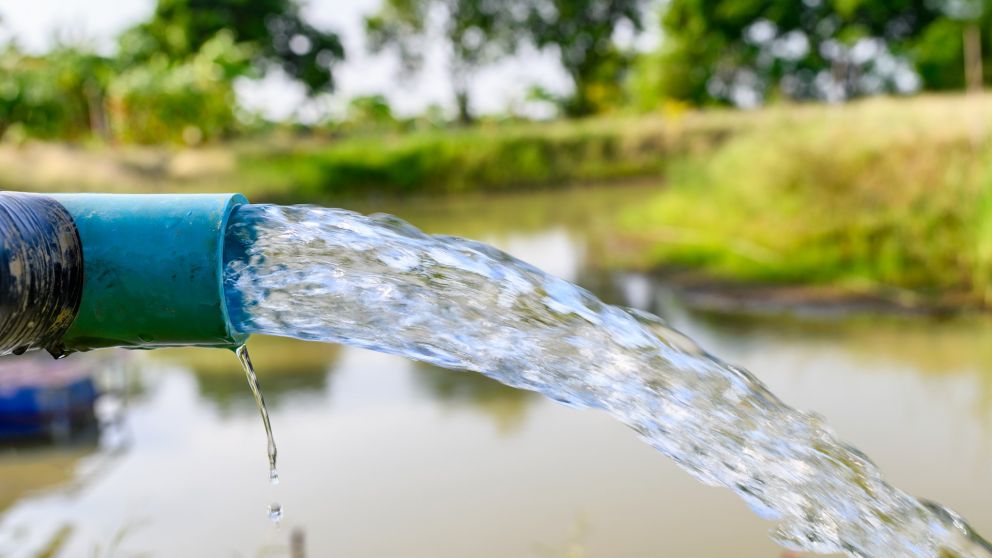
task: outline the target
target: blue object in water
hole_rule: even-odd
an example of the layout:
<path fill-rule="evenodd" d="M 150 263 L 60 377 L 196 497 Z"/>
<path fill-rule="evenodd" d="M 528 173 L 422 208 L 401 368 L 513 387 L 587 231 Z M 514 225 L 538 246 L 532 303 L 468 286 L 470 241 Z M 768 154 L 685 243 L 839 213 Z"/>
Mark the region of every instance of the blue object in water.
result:
<path fill-rule="evenodd" d="M 21 357 L 3 359 L 0 363 L 0 442 L 36 438 L 65 436 L 81 426 L 92 424 L 95 420 L 94 405 L 99 393 L 89 369 L 80 362 L 53 361 L 46 359 Z"/>

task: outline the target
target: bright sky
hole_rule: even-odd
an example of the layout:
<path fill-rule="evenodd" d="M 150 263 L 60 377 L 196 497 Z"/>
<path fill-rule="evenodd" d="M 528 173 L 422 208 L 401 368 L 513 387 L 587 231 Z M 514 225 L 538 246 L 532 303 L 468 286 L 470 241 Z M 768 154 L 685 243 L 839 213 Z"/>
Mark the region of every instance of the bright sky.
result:
<path fill-rule="evenodd" d="M 451 109 L 453 100 L 446 70 L 445 51 L 441 42 L 429 47 L 424 70 L 414 79 L 399 79 L 397 59 L 390 55 L 369 55 L 364 46 L 362 16 L 374 11 L 381 0 L 310 0 L 304 3 L 304 14 L 314 25 L 331 29 L 342 35 L 349 59 L 335 71 L 339 91 L 329 100 L 332 107 L 341 107 L 346 99 L 361 94 L 381 93 L 387 96 L 395 110 L 402 114 L 416 113 L 434 102 Z M 125 28 L 150 16 L 155 0 L 0 0 L 0 41 L 14 37 L 22 47 L 32 52 L 43 52 L 59 39 L 75 43 L 82 39 L 93 41 L 102 52 L 113 52 L 115 35 Z M 551 54 L 530 51 L 479 72 L 471 86 L 475 111 L 497 113 L 510 105 L 525 109 L 523 99 L 530 86 L 540 85 L 553 92 L 564 93 L 570 88 L 567 78 Z M 238 92 L 241 103 L 247 107 L 261 110 L 270 117 L 283 118 L 296 114 L 307 121 L 318 109 L 305 103 L 302 89 L 280 75 L 272 75 L 259 82 L 238 83 Z"/>

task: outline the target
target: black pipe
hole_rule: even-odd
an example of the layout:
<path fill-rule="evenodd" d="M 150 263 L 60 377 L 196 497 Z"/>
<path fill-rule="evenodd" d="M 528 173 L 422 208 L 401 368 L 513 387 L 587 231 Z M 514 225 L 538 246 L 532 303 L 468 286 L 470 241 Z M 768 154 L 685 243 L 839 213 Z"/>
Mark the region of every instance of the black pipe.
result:
<path fill-rule="evenodd" d="M 60 340 L 72 323 L 79 309 L 83 285 L 83 253 L 78 230 L 69 213 L 60 203 L 46 196 L 11 192 L 0 192 L 0 355 L 18 354 L 35 349 L 47 349 L 56 359 L 67 354 Z"/>

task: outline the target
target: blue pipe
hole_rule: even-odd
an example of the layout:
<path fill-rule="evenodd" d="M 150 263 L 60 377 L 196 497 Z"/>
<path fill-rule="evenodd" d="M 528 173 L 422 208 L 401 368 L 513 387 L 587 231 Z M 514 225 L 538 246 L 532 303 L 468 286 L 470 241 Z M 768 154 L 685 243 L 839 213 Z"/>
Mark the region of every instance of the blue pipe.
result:
<path fill-rule="evenodd" d="M 68 261 L 55 254 L 30 256 L 45 269 L 81 267 L 81 273 L 70 282 L 82 292 L 74 313 L 69 303 L 61 305 L 74 316 L 68 327 L 60 326 L 58 336 L 12 344 L 0 320 L 0 353 L 43 347 L 55 355 L 104 347 L 152 348 L 172 346 L 237 347 L 248 337 L 233 330 L 229 319 L 223 290 L 223 243 L 228 217 L 247 200 L 241 194 L 141 195 L 98 194 L 61 194 L 48 196 L 10 195 L 20 200 L 55 202 L 59 215 L 68 215 L 78 237 L 80 261 Z M 0 232 L 0 264 L 17 243 L 17 227 L 1 227 Z M 14 284 L 32 284 L 36 277 L 5 273 L 2 280 Z M 0 215 L 21 211 L 8 199 L 0 198 Z M 57 299 L 62 287 L 50 284 L 40 298 Z M 49 238 L 51 233 L 33 229 L 26 232 L 29 237 Z M 14 296 L 0 289 L 0 306 Z"/>

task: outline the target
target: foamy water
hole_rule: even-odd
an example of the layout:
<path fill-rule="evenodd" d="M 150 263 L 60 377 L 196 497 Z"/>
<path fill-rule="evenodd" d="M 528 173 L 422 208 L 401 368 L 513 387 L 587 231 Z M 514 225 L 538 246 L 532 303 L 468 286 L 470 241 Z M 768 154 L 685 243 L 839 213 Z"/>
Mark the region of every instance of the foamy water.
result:
<path fill-rule="evenodd" d="M 870 557 L 937 557 L 943 550 L 965 557 L 992 557 L 992 551 L 952 511 L 911 497 L 886 483 L 873 463 L 859 451 L 836 440 L 818 418 L 786 406 L 747 371 L 721 362 L 655 316 L 604 304 L 586 291 L 482 243 L 457 238 L 427 235 L 391 216 L 368 217 L 342 210 L 300 206 L 253 205 L 240 208 L 230 221 L 226 251 L 226 286 L 233 323 L 241 331 L 347 344 L 403 356 L 445 367 L 477 371 L 514 387 L 532 390 L 569 405 L 603 409 L 634 429 L 642 438 L 703 482 L 733 489 L 761 516 L 777 522 L 774 537 L 785 546 L 800 550 Z"/>

